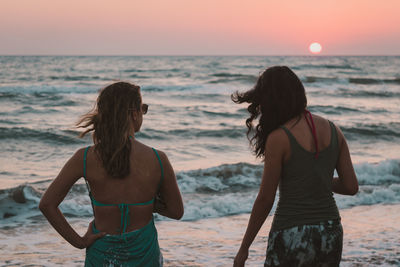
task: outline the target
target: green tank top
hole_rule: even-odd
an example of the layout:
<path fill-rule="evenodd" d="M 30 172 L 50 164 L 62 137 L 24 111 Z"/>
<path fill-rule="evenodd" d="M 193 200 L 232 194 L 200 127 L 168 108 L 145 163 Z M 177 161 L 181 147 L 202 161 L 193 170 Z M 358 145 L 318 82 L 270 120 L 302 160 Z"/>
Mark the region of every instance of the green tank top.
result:
<path fill-rule="evenodd" d="M 306 150 L 297 142 L 295 138 L 285 126 L 280 127 L 287 133 L 290 143 L 291 151 L 291 155 L 288 161 L 283 165 L 281 178 L 279 186 L 279 199 L 272 224 L 271 231 L 279 230 L 301 225 L 316 224 L 328 220 L 340 220 L 340 215 L 333 196 L 332 187 L 332 180 L 339 154 L 338 139 L 336 129 L 333 123 L 329 121 L 331 129 L 331 138 L 330 145 L 319 153 L 317 158 L 313 152 Z"/>

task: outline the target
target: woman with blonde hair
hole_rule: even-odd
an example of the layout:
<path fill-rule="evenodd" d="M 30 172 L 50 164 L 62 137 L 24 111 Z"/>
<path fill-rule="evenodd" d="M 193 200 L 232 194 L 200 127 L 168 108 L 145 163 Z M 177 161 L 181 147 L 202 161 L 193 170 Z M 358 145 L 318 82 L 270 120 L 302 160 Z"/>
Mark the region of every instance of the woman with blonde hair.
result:
<path fill-rule="evenodd" d="M 143 121 L 143 115 L 147 113 L 148 105 L 142 103 L 140 87 L 126 82 L 116 82 L 106 87 L 100 92 L 95 109 L 81 118 L 77 126 L 85 129 L 81 136 L 93 132 L 93 146 L 79 149 L 68 161 L 42 197 L 39 207 L 50 223 L 64 239 L 77 248 L 86 248 L 86 255 L 85 266 L 162 266 L 162 257 L 158 242 L 157 232 L 154 224 L 153 211 L 176 220 L 183 216 L 183 205 L 181 196 L 173 169 L 165 153 L 145 145 L 135 138 L 135 133 L 139 131 Z M 70 189 L 81 176 L 85 179 L 93 209 L 94 219 L 90 224 L 84 236 L 79 236 L 66 220 L 58 207 Z"/>
<path fill-rule="evenodd" d="M 261 74 L 253 89 L 243 93 L 236 92 L 231 98 L 237 103 L 249 103 L 248 110 L 251 116 L 245 121 L 248 128 L 248 137 L 256 155 L 264 159 L 264 169 L 259 192 L 254 204 L 246 232 L 234 262 L 235 267 L 243 266 L 248 256 L 249 247 L 266 219 L 274 203 L 276 191 L 279 184 L 279 199 L 269 235 L 265 266 L 338 266 L 341 259 L 343 234 L 339 212 L 333 197 L 333 192 L 352 196 L 358 192 L 358 184 L 345 137 L 338 127 L 328 120 L 307 111 L 307 100 L 304 88 L 296 74 L 286 66 L 276 66 L 267 69 Z M 334 169 L 336 169 L 339 176 L 334 178 Z M 257 125 L 253 126 L 254 119 L 258 119 Z"/>

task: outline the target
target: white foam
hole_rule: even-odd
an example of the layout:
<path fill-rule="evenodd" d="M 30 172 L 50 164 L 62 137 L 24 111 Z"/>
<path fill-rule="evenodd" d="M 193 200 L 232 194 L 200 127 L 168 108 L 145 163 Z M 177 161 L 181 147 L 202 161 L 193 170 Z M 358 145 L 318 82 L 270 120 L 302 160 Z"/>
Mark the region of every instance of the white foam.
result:
<path fill-rule="evenodd" d="M 357 175 L 358 180 L 360 184 L 375 185 L 394 183 L 400 183 L 400 160 L 386 160 L 378 163 L 361 163 L 355 165 L 355 171 Z"/>
<path fill-rule="evenodd" d="M 183 220 L 197 220 L 205 218 L 220 217 L 236 214 L 250 212 L 258 191 L 262 172 L 262 165 L 253 165 L 244 163 L 226 164 L 210 168 L 180 172 L 177 174 L 179 186 L 183 194 L 185 209 Z M 354 206 L 367 205 L 400 203 L 400 165 L 398 160 L 387 160 L 376 164 L 366 163 L 354 165 L 360 184 L 360 189 L 356 196 L 346 196 L 335 194 L 334 196 L 339 209 L 346 209 Z M 16 203 L 9 195 L 8 191 L 0 194 L 0 216 L 4 217 L 7 212 L 7 218 L 1 222 L 25 222 L 41 214 L 37 207 L 43 190 L 37 188 L 43 188 L 45 184 L 33 184 L 24 186 L 23 191 L 26 203 Z M 61 211 L 70 216 L 92 217 L 92 210 L 86 187 L 82 184 L 74 186 L 60 206 Z M 161 216 L 156 217 L 160 220 L 166 220 Z M 277 194 L 275 205 L 279 199 Z M 14 188 L 9 190 L 18 190 Z"/>

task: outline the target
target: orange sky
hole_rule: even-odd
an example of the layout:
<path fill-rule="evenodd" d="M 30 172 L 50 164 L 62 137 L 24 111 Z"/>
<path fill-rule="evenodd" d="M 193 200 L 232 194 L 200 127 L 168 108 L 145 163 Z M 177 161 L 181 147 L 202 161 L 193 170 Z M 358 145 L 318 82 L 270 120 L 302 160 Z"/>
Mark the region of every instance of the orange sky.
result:
<path fill-rule="evenodd" d="M 315 40 L 323 45 L 323 54 L 330 55 L 344 54 L 349 55 L 400 55 L 400 0 L 394 0 L 303 0 L 293 1 L 249 0 L 245 1 L 233 0 L 107 0 L 0 0 L 0 54 L 22 54 L 137 55 L 308 55 L 308 45 Z"/>

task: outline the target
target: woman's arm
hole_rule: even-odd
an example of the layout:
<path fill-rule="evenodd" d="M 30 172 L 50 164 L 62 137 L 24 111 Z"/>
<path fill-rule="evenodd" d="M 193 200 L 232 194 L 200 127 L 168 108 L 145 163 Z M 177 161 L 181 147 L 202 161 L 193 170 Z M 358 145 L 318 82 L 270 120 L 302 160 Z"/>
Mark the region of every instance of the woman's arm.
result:
<path fill-rule="evenodd" d="M 266 152 L 263 175 L 258 195 L 253 206 L 247 229 L 238 252 L 235 258 L 234 265 L 236 267 L 243 266 L 248 256 L 248 250 L 266 219 L 273 205 L 280 178 L 284 152 L 288 145 L 287 137 L 284 135 L 283 130 L 279 129 L 271 133 L 268 137 L 266 144 Z"/>
<path fill-rule="evenodd" d="M 174 171 L 165 153 L 161 151 L 158 151 L 163 165 L 164 171 L 164 179 L 161 185 L 160 192 L 161 197 L 161 201 L 156 201 L 154 211 L 162 215 L 170 218 L 179 220 L 183 216 L 184 212 L 184 208 L 182 199 L 181 194 L 179 189 Z"/>
<path fill-rule="evenodd" d="M 56 178 L 51 184 L 42 197 L 39 206 L 39 208 L 50 223 L 61 236 L 72 245 L 77 248 L 85 248 L 95 241 L 98 237 L 104 236 L 104 233 L 92 234 L 90 225 L 86 234 L 82 237 L 77 234 L 67 221 L 61 212 L 58 207 L 76 181 L 83 176 L 83 149 L 81 149 L 72 156 L 64 166 Z"/>
<path fill-rule="evenodd" d="M 339 151 L 339 156 L 336 168 L 339 177 L 335 177 L 332 182 L 332 191 L 339 194 L 348 195 L 355 195 L 358 191 L 358 183 L 356 175 L 353 166 L 348 146 L 345 138 L 341 130 L 337 126 L 336 128 L 338 133 Z"/>

